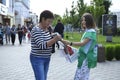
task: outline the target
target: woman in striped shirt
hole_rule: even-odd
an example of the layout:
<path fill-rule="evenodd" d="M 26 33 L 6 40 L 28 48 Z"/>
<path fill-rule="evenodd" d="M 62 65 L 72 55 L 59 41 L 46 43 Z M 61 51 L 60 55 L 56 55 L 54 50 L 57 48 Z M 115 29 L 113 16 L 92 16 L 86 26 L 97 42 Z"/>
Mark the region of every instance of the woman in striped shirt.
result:
<path fill-rule="evenodd" d="M 48 30 L 48 26 L 50 26 L 50 24 L 51 24 L 54 17 L 52 12 L 51 12 L 47 10 L 43 11 L 40 15 L 39 26 L 35 27 L 34 26 L 31 32 L 31 48 L 30 59 L 31 63 L 35 76 L 36 80 L 46 80 L 47 78 L 47 74 L 49 66 L 50 58 L 52 49 L 52 45 L 57 41 L 61 40 L 61 36 L 57 35 L 52 38 Z"/>

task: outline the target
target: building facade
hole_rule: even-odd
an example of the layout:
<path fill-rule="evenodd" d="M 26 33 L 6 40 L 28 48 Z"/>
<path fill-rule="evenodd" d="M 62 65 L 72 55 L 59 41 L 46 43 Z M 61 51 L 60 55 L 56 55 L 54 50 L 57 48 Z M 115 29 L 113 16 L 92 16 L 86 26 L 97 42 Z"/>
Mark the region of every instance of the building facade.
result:
<path fill-rule="evenodd" d="M 0 0 L 0 21 L 4 26 L 6 23 L 10 23 L 8 24 L 11 25 L 15 23 L 14 20 L 14 0 Z"/>
<path fill-rule="evenodd" d="M 15 8 L 14 6 L 15 12 L 15 25 L 21 24 L 22 25 L 28 25 L 30 21 L 30 0 L 15 0 Z"/>
<path fill-rule="evenodd" d="M 8 9 L 5 2 L 2 0 L 0 0 L 0 23 L 4 24 L 3 23 L 4 21 L 3 20 L 5 16 L 7 16 Z"/>
<path fill-rule="evenodd" d="M 38 16 L 34 13 L 30 11 L 30 0 L 0 0 L 0 24 L 1 22 L 4 26 L 6 23 L 10 23 L 9 24 L 11 27 L 14 23 L 17 27 L 18 24 L 25 25 L 29 26 L 31 24 L 35 24 L 35 26 L 38 22 Z"/>
<path fill-rule="evenodd" d="M 30 12 L 31 23 L 34 25 L 37 25 L 38 23 L 38 15 L 35 14 L 37 13 Z"/>

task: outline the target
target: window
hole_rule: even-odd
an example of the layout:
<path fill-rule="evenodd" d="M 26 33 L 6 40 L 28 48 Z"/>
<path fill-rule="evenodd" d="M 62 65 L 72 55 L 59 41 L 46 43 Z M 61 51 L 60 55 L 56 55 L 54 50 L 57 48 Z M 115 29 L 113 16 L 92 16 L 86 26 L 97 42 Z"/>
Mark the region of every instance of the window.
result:
<path fill-rule="evenodd" d="M 2 3 L 2 0 L 0 0 L 0 3 Z"/>

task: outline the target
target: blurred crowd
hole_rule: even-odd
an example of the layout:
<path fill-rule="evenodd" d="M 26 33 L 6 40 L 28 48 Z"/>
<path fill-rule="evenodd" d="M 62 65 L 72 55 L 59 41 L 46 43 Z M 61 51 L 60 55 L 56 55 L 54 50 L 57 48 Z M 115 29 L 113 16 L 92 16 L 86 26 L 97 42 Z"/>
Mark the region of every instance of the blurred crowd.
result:
<path fill-rule="evenodd" d="M 6 44 L 10 44 L 14 45 L 16 40 L 16 36 L 18 35 L 19 44 L 20 44 L 21 46 L 22 42 L 26 40 L 26 36 L 28 39 L 29 42 L 31 38 L 31 34 L 30 33 L 33 27 L 33 24 L 30 24 L 29 26 L 18 24 L 19 25 L 14 25 L 10 26 L 7 22 L 4 26 L 1 22 L 0 24 L 0 44 L 2 45 Z"/>

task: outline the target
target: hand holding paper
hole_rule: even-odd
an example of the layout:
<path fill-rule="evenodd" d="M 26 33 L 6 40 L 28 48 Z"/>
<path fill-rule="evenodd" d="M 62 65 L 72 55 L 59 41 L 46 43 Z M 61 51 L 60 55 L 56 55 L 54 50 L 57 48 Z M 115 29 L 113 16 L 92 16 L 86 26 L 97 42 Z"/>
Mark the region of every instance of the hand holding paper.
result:
<path fill-rule="evenodd" d="M 71 63 L 77 60 L 78 58 L 78 49 L 70 46 L 66 46 L 64 50 L 65 52 L 67 61 L 71 62 Z"/>
<path fill-rule="evenodd" d="M 70 43 L 71 42 L 63 39 L 61 39 L 61 42 L 65 45 L 69 45 Z"/>
<path fill-rule="evenodd" d="M 61 40 L 62 38 L 60 34 L 58 33 L 52 33 L 51 36 L 57 41 Z"/>

